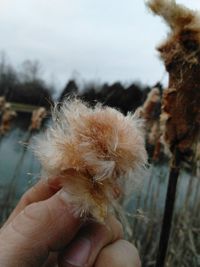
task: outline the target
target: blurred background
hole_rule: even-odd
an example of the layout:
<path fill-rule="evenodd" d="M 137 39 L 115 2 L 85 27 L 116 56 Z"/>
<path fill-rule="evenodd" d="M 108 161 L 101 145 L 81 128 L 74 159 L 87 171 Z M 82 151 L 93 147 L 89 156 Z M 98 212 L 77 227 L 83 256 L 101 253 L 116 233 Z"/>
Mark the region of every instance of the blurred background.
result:
<path fill-rule="evenodd" d="M 145 1 L 139 0 L 114 1 L 76 0 L 0 0 L 0 154 L 0 224 L 2 224 L 21 196 L 40 176 L 40 166 L 30 148 L 34 135 L 45 128 L 50 121 L 50 109 L 55 101 L 62 102 L 65 96 L 76 95 L 93 105 L 97 102 L 119 109 L 125 114 L 135 111 L 139 107 L 144 106 L 152 89 L 156 88 L 155 94 L 157 98 L 154 108 L 151 112 L 151 121 L 147 138 L 147 147 L 149 155 L 150 166 L 149 177 L 145 177 L 140 189 L 136 191 L 126 208 L 132 231 L 128 238 L 137 245 L 143 260 L 143 266 L 153 266 L 155 262 L 167 187 L 168 175 L 168 157 L 156 141 L 156 124 L 160 115 L 162 90 L 168 85 L 168 75 L 156 49 L 166 36 L 168 29 L 161 19 L 152 15 L 145 5 Z M 167 266 L 200 266 L 200 225 L 199 221 L 200 195 L 200 188 L 199 175 L 192 166 L 186 164 L 179 181 L 176 203 L 176 209 L 167 260 Z M 181 0 L 177 3 L 183 3 L 188 7 L 200 10 L 200 0 Z"/>

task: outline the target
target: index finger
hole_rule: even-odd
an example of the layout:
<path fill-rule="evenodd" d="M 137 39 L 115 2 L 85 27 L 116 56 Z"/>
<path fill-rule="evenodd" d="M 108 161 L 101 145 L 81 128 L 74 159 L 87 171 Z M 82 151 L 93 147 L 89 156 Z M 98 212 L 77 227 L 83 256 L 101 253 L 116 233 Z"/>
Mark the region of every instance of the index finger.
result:
<path fill-rule="evenodd" d="M 46 179 L 41 179 L 23 195 L 16 207 L 11 214 L 6 222 L 3 227 L 10 223 L 25 207 L 33 203 L 45 200 L 51 197 L 52 196 L 61 189 L 60 183 L 58 178 L 56 178 L 52 180 L 51 181 Z"/>

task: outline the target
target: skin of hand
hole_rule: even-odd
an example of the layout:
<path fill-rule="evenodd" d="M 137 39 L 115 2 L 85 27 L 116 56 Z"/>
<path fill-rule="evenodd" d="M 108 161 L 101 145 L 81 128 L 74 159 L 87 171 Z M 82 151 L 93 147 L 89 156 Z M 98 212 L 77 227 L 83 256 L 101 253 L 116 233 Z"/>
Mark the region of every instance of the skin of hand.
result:
<path fill-rule="evenodd" d="M 0 230 L 0 266 L 9 267 L 53 267 L 57 266 L 62 267 L 139 267 L 141 266 L 137 250 L 133 245 L 123 239 L 123 233 L 121 224 L 112 216 L 108 216 L 104 225 L 93 221 L 83 222 L 72 214 L 68 195 L 60 188 L 59 184 L 55 179 L 54 183 L 43 180 L 39 181 L 36 185 L 27 191 L 21 199 L 17 206 L 10 216 L 7 221 Z"/>

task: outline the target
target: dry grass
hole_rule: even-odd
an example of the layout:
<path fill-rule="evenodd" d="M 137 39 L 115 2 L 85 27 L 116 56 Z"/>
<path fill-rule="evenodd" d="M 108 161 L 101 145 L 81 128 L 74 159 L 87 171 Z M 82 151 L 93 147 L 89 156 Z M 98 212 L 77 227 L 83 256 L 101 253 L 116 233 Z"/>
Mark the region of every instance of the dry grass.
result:
<path fill-rule="evenodd" d="M 166 266 L 170 267 L 185 266 L 190 266 L 197 267 L 200 263 L 200 254 L 198 254 L 200 250 L 200 216 L 199 212 L 200 206 L 200 181 L 197 177 L 191 176 L 188 184 L 190 185 L 184 194 L 180 189 L 177 195 L 177 199 L 176 208 L 173 220 L 172 231 L 170 237 L 168 253 L 166 261 Z M 164 203 L 165 195 L 162 189 L 165 185 L 166 181 L 166 173 L 162 173 L 162 168 L 161 173 L 156 175 L 157 176 L 153 178 L 158 181 L 155 184 L 150 176 L 149 182 L 143 193 L 144 198 L 141 196 L 137 202 L 136 210 L 138 211 L 134 216 L 130 216 L 131 225 L 133 230 L 133 234 L 130 240 L 136 244 L 140 252 L 143 264 L 142 267 L 149 267 L 155 265 L 158 247 L 159 238 L 162 222 L 163 210 L 161 209 L 162 203 L 159 203 L 159 199 L 162 198 Z M 154 168 L 152 175 L 155 175 Z M 181 181 L 179 184 L 179 189 L 181 188 L 180 185 Z M 180 180 L 184 178 L 181 176 Z"/>

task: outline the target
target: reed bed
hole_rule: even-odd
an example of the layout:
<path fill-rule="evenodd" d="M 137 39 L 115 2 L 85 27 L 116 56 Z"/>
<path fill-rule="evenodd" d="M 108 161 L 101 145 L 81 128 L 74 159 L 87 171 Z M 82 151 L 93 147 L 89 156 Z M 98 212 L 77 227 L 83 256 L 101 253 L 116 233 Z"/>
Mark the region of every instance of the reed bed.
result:
<path fill-rule="evenodd" d="M 176 206 L 172 224 L 172 229 L 169 242 L 169 246 L 165 266 L 173 267 L 178 266 L 193 266 L 197 267 L 200 263 L 199 251 L 200 247 L 200 216 L 199 212 L 200 204 L 200 181 L 197 177 L 188 175 L 187 178 L 181 176 L 179 180 L 184 179 L 186 184 L 190 185 L 190 191 L 186 190 L 187 191 L 180 190 L 181 186 L 181 182 L 179 182 L 177 195 L 176 198 Z M 143 264 L 142 266 L 146 267 L 155 266 L 159 241 L 159 235 L 161 230 L 165 193 L 166 189 L 166 173 L 162 171 L 163 166 L 156 166 L 152 170 L 156 183 L 152 182 L 151 176 L 147 186 L 140 197 L 135 208 L 129 216 L 133 230 L 133 234 L 130 239 L 130 240 L 136 244 L 139 249 Z"/>

